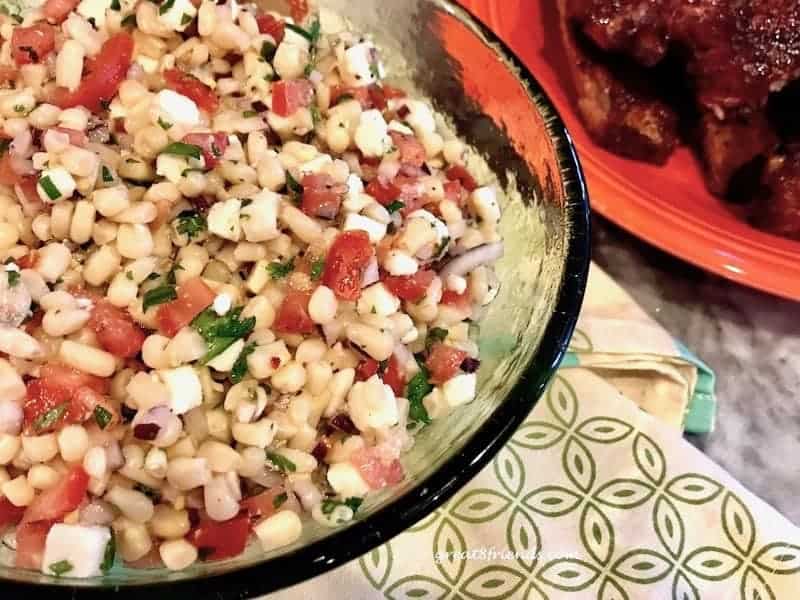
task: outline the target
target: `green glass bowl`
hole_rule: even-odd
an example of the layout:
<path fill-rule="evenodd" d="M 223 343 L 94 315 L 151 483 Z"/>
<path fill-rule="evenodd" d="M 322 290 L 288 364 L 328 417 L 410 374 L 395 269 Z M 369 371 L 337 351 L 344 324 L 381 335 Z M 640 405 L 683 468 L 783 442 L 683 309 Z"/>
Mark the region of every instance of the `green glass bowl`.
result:
<path fill-rule="evenodd" d="M 114 568 L 106 577 L 92 580 L 61 580 L 32 572 L 0 567 L 4 597 L 21 598 L 26 592 L 45 598 L 106 598 L 112 588 L 116 599 L 140 598 L 147 593 L 159 598 L 238 599 L 252 597 L 305 580 L 364 554 L 422 519 L 454 494 L 487 464 L 531 411 L 566 350 L 581 304 L 589 266 L 589 206 L 582 174 L 567 130 L 537 83 L 508 49 L 464 10 L 445 0 L 329 0 L 321 2 L 351 19 L 361 30 L 374 33 L 381 45 L 405 59 L 410 84 L 431 99 L 457 130 L 483 157 L 509 193 L 503 207 L 502 232 L 507 250 L 497 269 L 502 289 L 480 324 L 479 340 L 482 362 L 477 400 L 425 429 L 403 461 L 407 475 L 404 482 L 369 499 L 349 526 L 332 531 L 308 520 L 302 538 L 294 545 L 266 554 L 254 543 L 242 556 L 222 562 L 199 563 L 182 572 Z"/>

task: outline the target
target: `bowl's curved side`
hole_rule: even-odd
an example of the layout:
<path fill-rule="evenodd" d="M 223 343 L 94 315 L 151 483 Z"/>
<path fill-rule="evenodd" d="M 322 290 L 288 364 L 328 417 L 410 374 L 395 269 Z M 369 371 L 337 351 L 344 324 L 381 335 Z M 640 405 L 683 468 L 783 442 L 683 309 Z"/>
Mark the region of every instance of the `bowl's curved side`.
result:
<path fill-rule="evenodd" d="M 467 43 L 466 31 L 493 53 L 493 64 L 514 75 L 515 96 L 527 98 L 527 107 L 496 106 L 486 112 L 503 116 L 492 124 L 484 120 L 466 133 L 458 122 L 459 133 L 466 134 L 470 142 L 488 149 L 486 158 L 489 165 L 500 173 L 503 185 L 510 183 L 520 191 L 516 209 L 526 217 L 514 226 L 523 244 L 526 229 L 535 218 L 539 230 L 552 233 L 528 241 L 542 244 L 542 251 L 559 258 L 558 276 L 549 281 L 535 261 L 509 267 L 536 271 L 535 277 L 546 280 L 541 292 L 547 295 L 547 320 L 533 325 L 519 321 L 532 315 L 534 299 L 514 298 L 519 307 L 513 314 L 519 335 L 531 335 L 535 340 L 519 339 L 510 365 L 498 360 L 496 372 L 488 374 L 482 394 L 502 390 L 503 397 L 479 425 L 472 425 L 452 451 L 400 490 L 401 495 L 375 508 L 364 518 L 308 544 L 248 566 L 231 561 L 181 574 L 163 574 L 164 578 L 122 577 L 109 581 L 117 599 L 137 598 L 146 593 L 173 599 L 179 594 L 198 598 L 237 599 L 257 596 L 310 578 L 361 556 L 419 521 L 451 497 L 489 462 L 525 419 L 561 361 L 577 321 L 588 274 L 590 255 L 589 203 L 583 176 L 571 139 L 560 118 L 538 83 L 503 43 L 465 11 L 445 0 L 415 0 L 414 5 L 424 6 L 429 28 L 444 19 L 453 24 L 456 43 Z M 40 577 L 0 569 L 5 592 L 15 598 L 31 592 L 45 599 L 65 597 L 64 585 L 51 585 Z M 464 88 L 454 91 L 463 95 L 464 102 L 475 101 L 483 111 L 486 102 L 503 102 L 509 98 L 494 98 L 493 89 L 466 89 L 469 77 L 464 77 Z M 98 582 L 79 583 L 71 590 L 74 598 L 99 598 L 108 594 L 108 588 L 91 587 Z M 512 134 L 516 127 L 531 129 L 531 117 L 540 133 L 537 140 L 522 139 Z M 491 135 L 508 136 L 505 146 L 500 147 Z M 505 181 L 505 173 L 511 173 L 512 182 Z M 530 283 L 520 291 L 531 293 Z M 528 248 L 526 259 L 536 253 Z M 466 65 L 452 65 L 463 70 Z"/>

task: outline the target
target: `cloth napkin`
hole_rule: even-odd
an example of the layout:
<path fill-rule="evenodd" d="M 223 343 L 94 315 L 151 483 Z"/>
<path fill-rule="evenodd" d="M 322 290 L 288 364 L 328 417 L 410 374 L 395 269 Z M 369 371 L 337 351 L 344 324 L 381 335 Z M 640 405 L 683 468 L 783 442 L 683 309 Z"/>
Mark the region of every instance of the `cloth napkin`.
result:
<path fill-rule="evenodd" d="M 697 428 L 710 429 L 713 424 L 713 374 L 662 330 L 600 269 L 593 266 L 584 311 L 567 359 L 542 398 L 509 443 L 478 476 L 445 505 L 402 534 L 363 557 L 329 573 L 264 598 L 268 600 L 296 599 L 484 600 L 505 599 L 544 600 L 796 600 L 800 586 L 800 530 L 745 488 L 682 438 L 682 425 L 691 426 L 694 412 L 702 413 Z"/>

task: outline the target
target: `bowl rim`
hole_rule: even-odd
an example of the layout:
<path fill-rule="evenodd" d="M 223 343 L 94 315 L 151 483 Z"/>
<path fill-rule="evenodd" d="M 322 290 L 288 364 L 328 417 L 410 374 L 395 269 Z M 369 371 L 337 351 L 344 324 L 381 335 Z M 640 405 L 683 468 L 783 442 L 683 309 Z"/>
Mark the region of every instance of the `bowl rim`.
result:
<path fill-rule="evenodd" d="M 201 600 L 208 597 L 217 600 L 253 598 L 297 584 L 322 574 L 366 554 L 412 526 L 444 504 L 487 465 L 524 421 L 538 401 L 563 358 L 577 322 L 587 282 L 590 262 L 590 207 L 586 183 L 573 141 L 554 105 L 532 73 L 504 42 L 467 8 L 449 0 L 434 0 L 481 33 L 517 72 L 544 119 L 546 131 L 553 142 L 562 176 L 568 224 L 570 233 L 564 271 L 556 303 L 538 349 L 509 394 L 456 454 L 446 459 L 438 469 L 409 489 L 404 494 L 365 518 L 322 539 L 264 562 L 218 574 L 203 575 L 187 580 L 97 586 L 22 582 L 0 577 L 4 592 L 12 597 L 21 597 L 28 592 L 43 600 L 63 598 L 68 594 L 73 600 L 99 599 L 112 592 L 117 600 L 140 600 L 142 594 L 153 593 L 158 597 L 171 598 L 184 594 Z"/>

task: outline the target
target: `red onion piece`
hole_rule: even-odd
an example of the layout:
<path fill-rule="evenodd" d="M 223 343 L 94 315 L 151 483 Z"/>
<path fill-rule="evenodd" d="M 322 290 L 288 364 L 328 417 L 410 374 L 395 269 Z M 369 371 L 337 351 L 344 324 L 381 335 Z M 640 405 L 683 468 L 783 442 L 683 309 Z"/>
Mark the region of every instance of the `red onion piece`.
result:
<path fill-rule="evenodd" d="M 386 159 L 381 162 L 378 168 L 378 178 L 381 183 L 385 185 L 394 180 L 394 179 L 400 171 L 401 165 L 399 161 Z"/>
<path fill-rule="evenodd" d="M 248 479 L 266 488 L 270 488 L 279 485 L 283 485 L 283 477 L 277 472 L 264 468 L 262 472 Z"/>
<path fill-rule="evenodd" d="M 361 287 L 363 288 L 373 284 L 379 281 L 380 277 L 378 263 L 377 259 L 373 257 L 370 262 L 367 266 L 362 277 Z"/>
<path fill-rule="evenodd" d="M 9 400 L 0 400 L 0 433 L 13 435 L 17 435 L 20 433 L 23 421 L 23 411 L 21 406 L 16 402 Z"/>
<path fill-rule="evenodd" d="M 116 441 L 105 447 L 107 466 L 110 472 L 122 467 L 125 462 L 124 456 L 121 450 L 119 443 Z"/>
<path fill-rule="evenodd" d="M 308 479 L 298 479 L 292 483 L 293 490 L 303 507 L 308 511 L 321 502 L 322 498 L 320 491 L 314 483 Z"/>
<path fill-rule="evenodd" d="M 10 155 L 10 165 L 12 170 L 18 175 L 25 176 L 34 174 L 35 170 L 33 166 L 32 160 L 18 156 Z"/>
<path fill-rule="evenodd" d="M 139 411 L 133 421 L 132 426 L 135 437 L 147 441 L 158 447 L 168 447 L 176 442 L 183 428 L 181 420 L 166 406 L 156 406 L 144 412 Z"/>
<path fill-rule="evenodd" d="M 128 79 L 141 80 L 145 77 L 145 73 L 143 68 L 138 62 L 133 62 L 129 68 L 126 76 Z"/>
<path fill-rule="evenodd" d="M 29 129 L 25 129 L 25 130 L 17 134 L 9 145 L 9 155 L 16 158 L 25 159 L 30 158 L 34 152 L 34 148 L 32 142 L 32 135 Z"/>
<path fill-rule="evenodd" d="M 490 264 L 501 258 L 504 254 L 504 246 L 502 241 L 478 246 L 467 251 L 449 262 L 440 270 L 439 275 L 443 280 L 452 275 L 463 276 L 468 274 L 479 266 Z"/>

